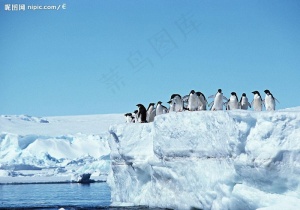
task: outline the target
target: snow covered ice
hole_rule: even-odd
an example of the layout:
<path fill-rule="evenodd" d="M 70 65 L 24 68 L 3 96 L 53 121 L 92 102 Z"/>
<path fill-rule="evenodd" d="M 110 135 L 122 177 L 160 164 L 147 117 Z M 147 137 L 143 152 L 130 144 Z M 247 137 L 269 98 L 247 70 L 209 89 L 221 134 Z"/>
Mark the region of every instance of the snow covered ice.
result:
<path fill-rule="evenodd" d="M 116 204 L 124 203 L 128 204 L 177 209 L 188 209 L 192 208 L 207 209 L 244 209 L 269 209 L 300 209 L 300 191 L 299 187 L 300 171 L 300 108 L 294 108 L 270 112 L 259 112 L 238 110 L 232 111 L 170 113 L 156 117 L 154 123 L 142 124 L 128 124 L 114 125 L 110 127 L 111 138 L 109 142 L 111 150 L 111 171 L 108 178 L 108 182 L 112 190 L 112 201 Z"/>
<path fill-rule="evenodd" d="M 19 183 L 30 182 L 67 182 L 80 180 L 83 174 L 92 174 L 91 178 L 99 181 L 105 180 L 110 169 L 110 149 L 108 145 L 108 140 L 109 136 L 108 129 L 111 124 L 124 122 L 122 114 L 112 114 L 110 115 L 73 116 L 55 117 L 48 117 L 42 118 L 23 115 L 17 116 L 9 116 L 1 115 L 0 120 L 0 183 L 10 183 L 15 182 Z"/>
<path fill-rule="evenodd" d="M 91 180 L 106 180 L 111 187 L 112 205 L 144 205 L 152 207 L 157 207 L 177 209 L 187 209 L 191 208 L 221 210 L 238 210 L 257 209 L 261 210 L 288 209 L 300 209 L 300 191 L 299 187 L 300 171 L 300 107 L 268 112 L 264 111 L 260 112 L 241 110 L 224 111 L 174 112 L 157 116 L 153 123 L 125 123 L 124 114 L 81 116 L 47 117 L 42 118 L 22 115 L 18 116 L 0 116 L 0 183 L 25 182 L 61 182 L 79 180 L 83 174 L 91 174 Z"/>

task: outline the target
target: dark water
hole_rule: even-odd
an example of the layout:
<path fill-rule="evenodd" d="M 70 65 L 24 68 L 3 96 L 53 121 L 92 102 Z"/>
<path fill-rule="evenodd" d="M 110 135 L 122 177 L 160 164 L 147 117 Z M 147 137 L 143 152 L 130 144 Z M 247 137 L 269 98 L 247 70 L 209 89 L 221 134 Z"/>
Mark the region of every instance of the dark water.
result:
<path fill-rule="evenodd" d="M 43 209 L 58 209 L 62 207 L 66 209 L 96 209 L 107 208 L 110 204 L 110 188 L 104 181 L 103 183 L 81 184 L 74 183 L 62 184 L 27 184 L 5 185 L 0 185 L 0 209 L 12 208 L 21 208 L 32 209 L 36 208 Z"/>
<path fill-rule="evenodd" d="M 60 209 L 69 210 L 82 210 L 89 209 L 87 210 L 98 209 L 121 210 L 161 210 L 161 208 L 149 208 L 145 206 L 117 207 L 110 206 L 111 193 L 109 186 L 104 182 L 99 183 L 83 184 L 72 183 L 46 184 L 10 184 L 6 185 L 0 184 L 0 209 L 19 209 L 17 210 L 24 209 L 28 210 L 35 209 L 56 210 Z"/>

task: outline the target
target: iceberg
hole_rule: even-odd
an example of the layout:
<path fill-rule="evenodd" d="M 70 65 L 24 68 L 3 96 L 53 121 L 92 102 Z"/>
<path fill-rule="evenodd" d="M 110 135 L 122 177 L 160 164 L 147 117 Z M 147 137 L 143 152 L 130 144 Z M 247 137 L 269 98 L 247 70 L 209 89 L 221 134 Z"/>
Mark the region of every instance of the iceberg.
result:
<path fill-rule="evenodd" d="M 110 126 L 109 131 L 111 135 L 109 139 L 111 166 L 107 181 L 111 188 L 112 204 L 142 206 L 177 209 L 232 210 L 258 209 L 262 210 L 279 209 L 300 209 L 300 203 L 300 107 L 269 112 L 264 111 L 258 112 L 242 110 L 222 111 L 207 111 L 170 113 L 157 116 L 153 123 L 130 124 L 120 124 Z"/>

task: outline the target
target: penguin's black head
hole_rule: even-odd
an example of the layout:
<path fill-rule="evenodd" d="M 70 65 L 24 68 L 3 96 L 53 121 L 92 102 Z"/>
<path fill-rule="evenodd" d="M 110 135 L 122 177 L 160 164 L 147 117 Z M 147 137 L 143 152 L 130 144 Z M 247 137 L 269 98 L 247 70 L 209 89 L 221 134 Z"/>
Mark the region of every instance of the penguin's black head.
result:
<path fill-rule="evenodd" d="M 172 100 L 169 101 L 167 103 L 171 104 L 169 103 L 172 103 Z"/>
<path fill-rule="evenodd" d="M 132 113 L 127 113 L 126 116 L 132 116 Z"/>
<path fill-rule="evenodd" d="M 195 94 L 195 92 L 196 91 L 192 90 L 191 89 L 190 94 Z"/>
<path fill-rule="evenodd" d="M 162 104 L 162 102 L 160 101 L 158 101 L 157 104 Z"/>
<path fill-rule="evenodd" d="M 231 95 L 236 96 L 236 93 L 235 92 L 231 92 Z"/>
<path fill-rule="evenodd" d="M 267 94 L 270 94 L 270 92 L 267 88 L 264 92 Z"/>
<path fill-rule="evenodd" d="M 124 114 L 125 117 L 129 116 L 128 115 L 128 113 Z"/>
<path fill-rule="evenodd" d="M 222 90 L 220 89 L 218 89 L 218 93 L 222 93 Z"/>
<path fill-rule="evenodd" d="M 138 104 L 135 106 L 141 107 L 142 105 L 143 104 Z"/>
<path fill-rule="evenodd" d="M 138 110 L 135 110 L 133 113 L 137 114 L 138 112 Z"/>
<path fill-rule="evenodd" d="M 170 100 L 177 96 L 180 98 L 182 97 L 178 94 L 173 94 L 172 93 L 171 98 Z"/>
<path fill-rule="evenodd" d="M 147 110 L 149 110 L 152 105 L 154 108 L 155 103 L 150 103 Z"/>
<path fill-rule="evenodd" d="M 242 96 L 246 97 L 246 93 L 243 93 Z"/>

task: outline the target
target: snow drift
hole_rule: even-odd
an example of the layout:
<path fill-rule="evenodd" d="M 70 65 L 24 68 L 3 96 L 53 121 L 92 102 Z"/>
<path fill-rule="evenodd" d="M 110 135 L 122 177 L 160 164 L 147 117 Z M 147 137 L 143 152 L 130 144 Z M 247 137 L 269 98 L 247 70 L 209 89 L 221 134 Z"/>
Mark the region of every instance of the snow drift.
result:
<path fill-rule="evenodd" d="M 111 137 L 109 143 L 111 150 L 111 171 L 107 179 L 112 191 L 112 203 L 129 203 L 133 205 L 146 205 L 152 207 L 159 207 L 177 209 L 188 209 L 192 208 L 203 209 L 244 209 L 295 209 L 300 208 L 300 190 L 299 185 L 300 175 L 300 108 L 269 112 L 237 111 L 193 112 L 170 113 L 156 117 L 154 123 L 142 124 L 123 124 L 110 126 Z"/>

